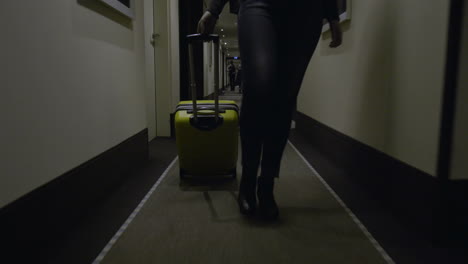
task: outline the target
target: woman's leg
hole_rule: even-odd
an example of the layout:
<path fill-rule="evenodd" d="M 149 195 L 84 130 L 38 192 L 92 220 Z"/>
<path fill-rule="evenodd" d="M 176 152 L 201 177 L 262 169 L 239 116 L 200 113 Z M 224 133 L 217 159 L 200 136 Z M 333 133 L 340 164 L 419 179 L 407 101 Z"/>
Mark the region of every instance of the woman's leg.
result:
<path fill-rule="evenodd" d="M 279 77 L 278 84 L 271 99 L 271 106 L 269 109 L 269 114 L 264 116 L 267 118 L 266 129 L 263 145 L 263 154 L 261 168 L 262 168 L 261 175 L 258 180 L 258 188 L 257 192 L 259 201 L 260 212 L 263 217 L 269 220 L 273 220 L 278 217 L 279 211 L 273 194 L 274 184 L 274 178 L 279 176 L 280 165 L 284 148 L 286 144 L 290 129 L 291 120 L 297 97 L 306 69 L 314 51 L 320 36 L 322 23 L 320 5 L 321 1 L 298 1 L 291 0 L 288 6 L 277 10 L 276 22 L 278 26 L 279 37 L 278 46 L 278 57 Z"/>
<path fill-rule="evenodd" d="M 279 70 L 280 74 L 279 85 L 273 98 L 270 119 L 268 123 L 268 131 L 264 140 L 262 162 L 261 166 L 262 172 L 262 176 L 269 177 L 278 177 L 283 153 L 289 134 L 292 116 L 294 111 L 298 93 L 306 70 L 320 37 L 322 25 L 321 4 L 313 2 L 322 2 L 320 1 L 307 1 L 309 4 L 302 4 L 298 3 L 292 4 L 290 10 L 283 10 L 282 15 L 277 19 L 281 19 L 280 28 L 280 38 L 278 46 L 279 51 Z"/>
<path fill-rule="evenodd" d="M 256 198 L 255 194 L 258 169 L 262 152 L 262 147 L 266 131 L 265 116 L 271 102 L 277 82 L 277 71 L 278 67 L 277 58 L 278 51 L 277 46 L 277 31 L 273 22 L 272 9 L 269 1 L 263 1 L 247 0 L 242 3 L 239 14 L 238 30 L 239 34 L 239 43 L 243 69 L 242 78 L 242 88 L 243 92 L 242 107 L 240 117 L 240 128 L 242 152 L 242 176 L 240 184 L 239 195 L 238 200 L 241 212 L 245 214 L 251 214 L 256 208 Z"/>
<path fill-rule="evenodd" d="M 243 68 L 242 80 L 243 92 L 242 107 L 240 117 L 240 127 L 242 150 L 242 158 L 243 172 L 249 177 L 256 177 L 257 171 L 259 166 L 262 146 L 265 133 L 265 115 L 270 107 L 271 102 L 276 89 L 278 72 L 277 71 L 278 66 L 277 31 L 274 24 L 270 6 L 267 1 L 248 1 L 243 2 L 240 10 L 238 27 L 239 33 L 239 42 Z"/>

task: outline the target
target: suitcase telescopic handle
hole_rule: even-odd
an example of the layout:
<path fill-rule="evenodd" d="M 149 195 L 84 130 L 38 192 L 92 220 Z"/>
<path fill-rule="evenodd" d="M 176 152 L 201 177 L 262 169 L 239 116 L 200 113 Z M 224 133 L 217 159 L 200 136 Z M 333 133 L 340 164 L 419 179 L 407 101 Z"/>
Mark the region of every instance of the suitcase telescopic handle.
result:
<path fill-rule="evenodd" d="M 192 35 L 187 35 L 187 37 L 189 41 L 189 43 L 193 43 L 195 41 L 211 42 L 212 41 L 215 43 L 219 43 L 219 35 L 215 34 L 190 34 Z"/>
<path fill-rule="evenodd" d="M 213 42 L 215 51 L 214 54 L 214 70 L 214 76 L 215 114 L 215 119 L 218 123 L 219 113 L 219 97 L 218 93 L 219 69 L 219 36 L 214 34 L 193 34 L 187 36 L 188 41 L 189 45 L 189 59 L 190 81 L 190 85 L 192 93 L 193 110 L 195 122 L 197 122 L 198 118 L 198 113 L 196 98 L 196 85 L 194 68 L 193 45 L 194 42 Z"/>

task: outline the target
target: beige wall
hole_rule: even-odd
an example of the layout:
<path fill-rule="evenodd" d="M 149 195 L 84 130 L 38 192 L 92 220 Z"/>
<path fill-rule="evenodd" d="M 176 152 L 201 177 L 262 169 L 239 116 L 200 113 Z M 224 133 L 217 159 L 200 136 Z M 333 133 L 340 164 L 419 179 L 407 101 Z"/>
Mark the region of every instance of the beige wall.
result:
<path fill-rule="evenodd" d="M 178 4 L 178 0 L 154 0 L 154 12 L 155 16 L 154 23 L 154 30 L 159 36 L 155 42 L 155 66 L 156 98 L 156 132 L 157 136 L 164 137 L 170 136 L 170 114 L 174 112 L 176 106 L 180 99 L 179 54 L 179 45 Z"/>
<path fill-rule="evenodd" d="M 144 36 L 145 40 L 144 44 L 145 48 L 145 84 L 146 90 L 145 97 L 146 103 L 147 123 L 148 129 L 149 141 L 153 140 L 156 136 L 156 104 L 155 106 L 156 98 L 155 71 L 154 48 L 153 44 L 151 44 L 153 38 L 152 35 L 154 31 L 154 27 L 153 4 L 154 0 L 143 0 L 144 12 Z"/>
<path fill-rule="evenodd" d="M 203 44 L 204 50 L 203 49 L 204 55 L 204 96 L 210 95 L 210 94 L 214 93 L 214 72 L 215 70 L 214 65 L 215 67 L 214 58 L 214 52 L 215 52 L 213 43 L 205 43 Z"/>
<path fill-rule="evenodd" d="M 170 11 L 169 9 L 170 17 L 170 23 L 169 27 L 170 35 L 170 50 L 171 58 L 170 56 L 171 74 L 170 72 L 171 77 L 172 99 L 172 111 L 174 111 L 176 107 L 180 100 L 180 65 L 179 32 L 179 0 L 167 0 L 171 2 L 170 3 Z"/>
<path fill-rule="evenodd" d="M 361 0 L 352 2 L 352 23 L 345 24 L 344 45 L 336 50 L 328 49 L 330 39 L 328 34 L 320 41 L 315 54 L 309 66 L 298 101 L 298 110 L 327 125 L 349 136 L 430 174 L 435 176 L 441 109 L 441 99 L 443 84 L 449 1 L 431 0 Z"/>
<path fill-rule="evenodd" d="M 468 179 L 468 123 L 467 119 L 468 115 L 468 58 L 468 3 L 465 2 L 462 36 L 460 59 L 460 66 L 458 74 L 459 78 L 458 84 L 456 109 L 455 118 L 455 127 L 453 147 L 453 157 L 451 171 L 451 178 L 457 180 Z"/>
<path fill-rule="evenodd" d="M 0 22 L 4 26 L 2 32 L 0 69 L 1 75 L 0 118 L 2 126 L 0 130 L 0 208 L 21 196 L 100 154 L 146 128 L 142 1 L 136 1 L 136 19 L 132 25 L 115 12 L 92 1 L 73 1 L 55 0 L 51 1 L 9 1 L 3 2 L 0 11 Z"/>
<path fill-rule="evenodd" d="M 158 1 L 154 0 L 154 12 L 155 16 L 154 23 L 154 31 L 158 36 L 155 42 L 155 72 L 156 94 L 156 116 L 157 120 L 156 125 L 156 135 L 159 136 L 166 137 L 170 136 L 170 114 L 172 111 L 172 94 L 170 72 L 171 68 L 170 63 L 169 43 L 170 39 L 169 22 L 170 17 L 169 14 L 169 1 L 162 0 Z"/>

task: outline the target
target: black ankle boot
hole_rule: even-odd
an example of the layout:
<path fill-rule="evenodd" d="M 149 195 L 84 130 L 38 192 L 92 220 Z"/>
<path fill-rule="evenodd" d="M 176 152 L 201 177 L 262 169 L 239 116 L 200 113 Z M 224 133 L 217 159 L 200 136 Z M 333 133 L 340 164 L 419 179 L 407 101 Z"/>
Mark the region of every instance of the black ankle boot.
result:
<path fill-rule="evenodd" d="M 251 215 L 255 212 L 257 207 L 257 203 L 255 194 L 256 184 L 256 176 L 254 177 L 247 177 L 243 175 L 241 179 L 238 198 L 238 201 L 240 212 L 245 215 Z"/>
<path fill-rule="evenodd" d="M 258 179 L 258 185 L 257 194 L 259 202 L 259 211 L 262 218 L 266 220 L 274 220 L 278 218 L 279 214 L 278 207 L 274 198 L 273 192 L 274 184 L 274 178 L 261 176 Z"/>

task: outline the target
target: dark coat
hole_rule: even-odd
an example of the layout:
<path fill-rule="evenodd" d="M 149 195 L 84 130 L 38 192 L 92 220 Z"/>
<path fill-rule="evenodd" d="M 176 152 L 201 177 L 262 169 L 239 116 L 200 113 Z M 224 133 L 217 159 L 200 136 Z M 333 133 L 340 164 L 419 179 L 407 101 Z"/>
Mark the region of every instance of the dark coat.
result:
<path fill-rule="evenodd" d="M 230 9 L 231 13 L 237 13 L 239 8 L 239 2 L 240 0 L 211 0 L 207 10 L 214 15 L 214 16 L 219 17 L 219 15 L 222 11 L 225 5 L 228 1 L 230 2 Z M 339 20 L 338 9 L 337 4 L 337 0 L 321 0 L 324 4 L 325 10 L 324 14 L 324 18 L 328 20 L 329 21 L 335 20 Z M 304 0 L 307 1 L 319 1 L 317 0 Z"/>

